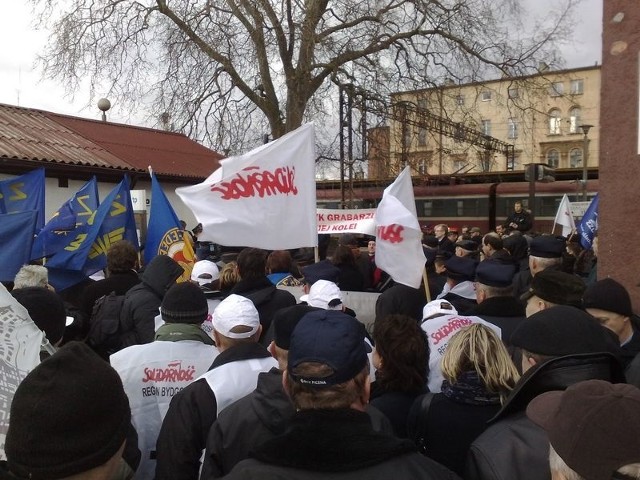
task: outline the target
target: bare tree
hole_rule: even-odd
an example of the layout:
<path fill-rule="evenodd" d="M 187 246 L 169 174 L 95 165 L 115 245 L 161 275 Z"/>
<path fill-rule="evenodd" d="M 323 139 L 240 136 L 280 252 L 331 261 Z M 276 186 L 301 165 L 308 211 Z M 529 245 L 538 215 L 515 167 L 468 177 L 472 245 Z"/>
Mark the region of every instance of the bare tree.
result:
<path fill-rule="evenodd" d="M 554 52 L 558 42 L 563 40 L 576 0 L 565 0 L 539 25 L 523 22 L 518 0 L 140 0 L 31 0 L 36 6 L 40 23 L 51 30 L 50 45 L 41 58 L 46 77 L 62 79 L 70 92 L 75 91 L 82 80 L 89 79 L 93 95 L 98 87 L 131 109 L 145 109 L 155 119 L 170 117 L 174 127 L 221 150 L 238 151 L 258 142 L 265 131 L 274 139 L 300 126 L 305 120 L 326 118 L 318 123 L 335 125 L 335 108 L 327 98 L 337 98 L 336 84 L 350 84 L 384 97 L 393 91 L 424 88 L 450 78 L 460 81 L 475 81 L 498 72 L 515 76 L 532 72 L 542 59 L 552 66 L 558 59 Z"/>

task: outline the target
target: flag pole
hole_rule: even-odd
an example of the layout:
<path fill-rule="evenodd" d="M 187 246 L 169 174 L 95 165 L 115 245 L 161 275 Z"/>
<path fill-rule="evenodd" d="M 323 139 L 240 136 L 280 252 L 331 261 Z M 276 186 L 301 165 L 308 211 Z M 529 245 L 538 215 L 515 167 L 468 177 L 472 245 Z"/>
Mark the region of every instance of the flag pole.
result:
<path fill-rule="evenodd" d="M 429 289 L 427 273 L 426 269 L 426 265 L 424 266 L 422 274 L 424 286 L 427 302 L 427 303 L 431 302 L 430 290 Z"/>

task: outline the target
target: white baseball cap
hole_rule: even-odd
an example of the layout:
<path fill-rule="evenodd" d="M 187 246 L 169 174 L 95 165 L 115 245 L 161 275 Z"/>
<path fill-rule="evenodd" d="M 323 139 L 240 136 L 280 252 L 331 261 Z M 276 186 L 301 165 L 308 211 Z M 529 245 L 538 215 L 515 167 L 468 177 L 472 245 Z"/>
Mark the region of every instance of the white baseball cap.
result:
<path fill-rule="evenodd" d="M 423 308 L 423 312 L 422 319 L 427 319 L 437 314 L 445 314 L 445 315 L 458 313 L 454 306 L 449 302 L 445 300 L 433 300 L 425 305 Z"/>
<path fill-rule="evenodd" d="M 315 307 L 327 310 L 342 310 L 342 297 L 340 289 L 335 283 L 325 280 L 317 280 L 310 288 L 308 296 L 306 300 L 309 305 Z"/>
<path fill-rule="evenodd" d="M 217 266 L 214 262 L 207 260 L 202 260 L 195 263 L 192 270 L 191 277 L 190 277 L 192 281 L 197 282 L 200 286 L 205 285 L 211 283 L 220 278 L 219 270 Z"/>
<path fill-rule="evenodd" d="M 231 294 L 223 300 L 215 309 L 213 313 L 212 325 L 215 331 L 228 338 L 236 339 L 249 338 L 257 332 L 260 326 L 259 313 L 251 300 L 240 295 L 235 294 Z M 248 332 L 237 333 L 232 331 L 235 327 L 242 326 L 250 328 Z"/>

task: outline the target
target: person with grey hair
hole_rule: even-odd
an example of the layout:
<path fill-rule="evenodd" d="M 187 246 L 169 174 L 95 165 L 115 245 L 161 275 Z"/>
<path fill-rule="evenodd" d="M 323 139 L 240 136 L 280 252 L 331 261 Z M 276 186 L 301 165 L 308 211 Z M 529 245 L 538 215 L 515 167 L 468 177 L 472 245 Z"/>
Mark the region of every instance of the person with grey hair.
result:
<path fill-rule="evenodd" d="M 553 479 L 578 480 L 640 479 L 640 389 L 627 384 L 614 384 L 600 380 L 590 380 L 577 383 L 562 391 L 552 391 L 544 393 L 531 401 L 526 410 L 528 418 L 546 431 L 550 444 L 549 463 Z"/>
<path fill-rule="evenodd" d="M 14 285 L 13 290 L 28 287 L 39 287 L 52 288 L 48 283 L 48 271 L 44 266 L 38 265 L 23 265 L 14 278 Z"/>

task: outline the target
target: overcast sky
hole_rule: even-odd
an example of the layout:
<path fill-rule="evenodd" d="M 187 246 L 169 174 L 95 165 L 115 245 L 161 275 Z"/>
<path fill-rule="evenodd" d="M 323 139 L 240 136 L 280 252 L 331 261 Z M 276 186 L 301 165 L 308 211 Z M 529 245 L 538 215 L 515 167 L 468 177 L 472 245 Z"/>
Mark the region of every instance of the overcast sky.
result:
<path fill-rule="evenodd" d="M 40 72 L 34 69 L 34 62 L 37 54 L 43 50 L 46 40 L 46 33 L 36 32 L 31 24 L 31 9 L 25 0 L 4 0 L 0 17 L 0 29 L 3 33 L 3 47 L 0 51 L 0 103 L 16 105 L 89 118 L 100 119 L 101 113 L 97 108 L 89 105 L 89 91 L 77 93 L 73 99 L 64 96 L 64 90 L 60 84 L 52 81 L 42 80 Z M 601 62 L 602 0 L 582 0 L 579 12 L 579 21 L 574 33 L 575 42 L 563 49 L 567 68 L 590 66 Z M 553 6 L 556 0 L 526 0 L 527 4 L 540 11 Z M 111 121 L 128 123 L 127 116 L 114 105 L 108 115 Z"/>

